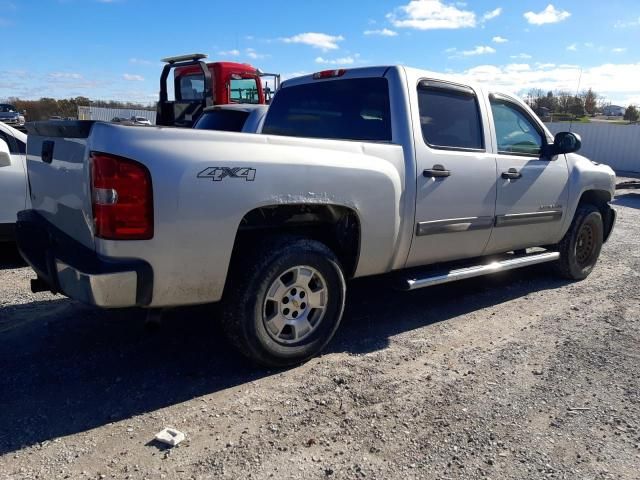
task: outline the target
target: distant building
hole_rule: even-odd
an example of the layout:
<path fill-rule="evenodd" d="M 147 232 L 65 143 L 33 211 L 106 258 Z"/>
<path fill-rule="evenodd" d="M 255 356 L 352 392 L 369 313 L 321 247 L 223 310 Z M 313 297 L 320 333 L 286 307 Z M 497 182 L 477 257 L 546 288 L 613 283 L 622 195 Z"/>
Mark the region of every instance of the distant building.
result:
<path fill-rule="evenodd" d="M 78 106 L 78 119 L 83 120 L 96 120 L 109 122 L 116 118 L 125 119 L 129 119 L 134 116 L 146 118 L 153 125 L 155 125 L 156 115 L 156 110 L 150 110 L 126 109 L 107 108 L 90 106 Z"/>
<path fill-rule="evenodd" d="M 608 105 L 603 108 L 603 114 L 606 116 L 624 116 L 626 109 L 627 108 L 615 105 Z"/>

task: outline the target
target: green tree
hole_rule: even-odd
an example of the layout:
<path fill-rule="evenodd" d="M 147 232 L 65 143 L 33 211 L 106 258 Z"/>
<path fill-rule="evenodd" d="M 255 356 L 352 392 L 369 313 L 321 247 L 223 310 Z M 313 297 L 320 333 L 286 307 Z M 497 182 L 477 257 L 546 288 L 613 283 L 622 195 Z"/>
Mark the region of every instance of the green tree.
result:
<path fill-rule="evenodd" d="M 527 95 L 527 102 L 532 109 L 536 111 L 542 106 L 541 102 L 544 97 L 544 92 L 540 89 L 530 89 Z"/>
<path fill-rule="evenodd" d="M 572 94 L 567 91 L 561 90 L 563 91 L 557 91 L 555 94 L 557 101 L 558 110 L 563 113 L 569 113 L 570 108 L 573 102 L 573 98 Z"/>
<path fill-rule="evenodd" d="M 557 109 L 558 103 L 552 91 L 548 91 L 546 96 L 543 100 L 543 102 L 542 106 L 546 107 L 547 108 L 551 111 L 555 111 Z"/>
<path fill-rule="evenodd" d="M 570 113 L 576 116 L 584 116 L 585 112 L 585 107 L 581 98 L 580 98 L 576 96 L 572 98 L 569 110 Z"/>
<path fill-rule="evenodd" d="M 584 108 L 587 114 L 592 115 L 596 113 L 598 96 L 590 87 L 584 95 Z"/>
<path fill-rule="evenodd" d="M 624 119 L 625 120 L 632 122 L 637 122 L 640 118 L 640 113 L 637 107 L 633 105 L 630 105 L 626 110 L 625 112 Z"/>
<path fill-rule="evenodd" d="M 80 96 L 73 99 L 73 100 L 77 106 L 90 106 L 91 102 L 91 101 L 89 98 Z"/>
<path fill-rule="evenodd" d="M 51 116 L 60 116 L 64 118 L 69 117 L 74 118 L 78 116 L 78 106 L 95 106 L 132 109 L 155 109 L 155 102 L 145 105 L 133 102 L 123 101 L 115 101 L 91 100 L 86 97 L 80 96 L 78 97 L 65 99 L 43 98 L 36 100 L 22 100 L 16 97 L 10 97 L 6 99 L 0 99 L 2 103 L 8 103 L 16 106 L 19 111 L 24 111 L 27 122 L 28 121 L 48 120 Z"/>

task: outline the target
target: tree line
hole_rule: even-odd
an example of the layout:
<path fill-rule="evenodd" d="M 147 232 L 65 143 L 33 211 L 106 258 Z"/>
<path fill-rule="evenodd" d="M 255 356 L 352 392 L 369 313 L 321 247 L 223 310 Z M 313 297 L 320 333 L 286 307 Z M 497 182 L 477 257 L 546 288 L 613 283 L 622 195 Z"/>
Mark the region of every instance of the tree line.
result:
<path fill-rule="evenodd" d="M 18 111 L 25 112 L 27 121 L 46 120 L 54 116 L 65 118 L 76 118 L 78 114 L 78 106 L 90 106 L 110 108 L 133 109 L 148 109 L 155 110 L 155 103 L 143 104 L 132 102 L 93 100 L 81 96 L 76 98 L 58 99 L 44 97 L 37 100 L 23 100 L 15 97 L 11 97 L 1 103 L 8 103 L 14 105 Z M 540 114 L 547 108 L 548 113 L 569 115 L 577 117 L 601 113 L 605 107 L 611 104 L 605 97 L 599 95 L 590 88 L 576 95 L 565 90 L 547 91 L 540 89 L 532 89 L 527 93 L 525 100 L 533 110 Z M 636 122 L 640 119 L 640 113 L 637 107 L 631 105 L 627 107 L 624 119 L 629 121 Z"/>
<path fill-rule="evenodd" d="M 64 99 L 57 99 L 44 97 L 37 100 L 23 100 L 15 97 L 11 97 L 0 103 L 7 103 L 15 106 L 18 111 L 24 111 L 27 122 L 28 121 L 46 120 L 54 116 L 58 116 L 64 118 L 77 118 L 78 114 L 78 106 L 89 106 L 111 108 L 134 109 L 155 109 L 155 104 L 150 104 L 144 105 L 139 103 L 114 101 L 90 100 L 88 97 L 79 97 Z"/>
<path fill-rule="evenodd" d="M 530 89 L 526 96 L 525 100 L 533 110 L 540 114 L 546 109 L 549 113 L 558 114 L 571 115 L 577 117 L 588 115 L 593 115 L 604 112 L 604 108 L 612 104 L 605 97 L 598 94 L 590 88 L 577 94 L 565 90 L 547 91 L 540 89 Z M 635 122 L 639 119 L 640 115 L 637 107 L 631 105 L 626 108 L 624 119 Z"/>

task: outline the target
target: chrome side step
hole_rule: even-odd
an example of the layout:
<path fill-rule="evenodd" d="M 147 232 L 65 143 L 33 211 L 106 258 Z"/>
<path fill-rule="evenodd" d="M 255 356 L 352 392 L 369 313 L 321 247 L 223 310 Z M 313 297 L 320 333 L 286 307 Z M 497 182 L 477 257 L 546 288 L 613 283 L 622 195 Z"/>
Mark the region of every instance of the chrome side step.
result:
<path fill-rule="evenodd" d="M 402 290 L 414 290 L 422 288 L 451 282 L 505 271 L 533 265 L 558 260 L 561 255 L 557 252 L 543 252 L 495 262 L 488 264 L 454 269 L 444 273 L 440 272 L 432 275 L 428 275 L 422 278 L 411 278 L 404 280 L 401 284 Z"/>

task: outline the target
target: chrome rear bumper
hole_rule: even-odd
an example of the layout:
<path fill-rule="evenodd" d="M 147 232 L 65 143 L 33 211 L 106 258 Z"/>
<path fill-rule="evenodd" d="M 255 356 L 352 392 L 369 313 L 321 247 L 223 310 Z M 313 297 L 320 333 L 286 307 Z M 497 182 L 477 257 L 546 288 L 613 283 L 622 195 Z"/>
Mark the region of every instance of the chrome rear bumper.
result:
<path fill-rule="evenodd" d="M 19 212 L 16 227 L 16 236 L 20 253 L 38 275 L 38 280 L 31 283 L 40 291 L 47 289 L 55 293 L 60 293 L 84 303 L 106 308 L 146 306 L 152 302 L 153 272 L 149 263 L 139 259 L 127 259 L 104 257 L 80 243 L 58 229 L 34 210 Z"/>

